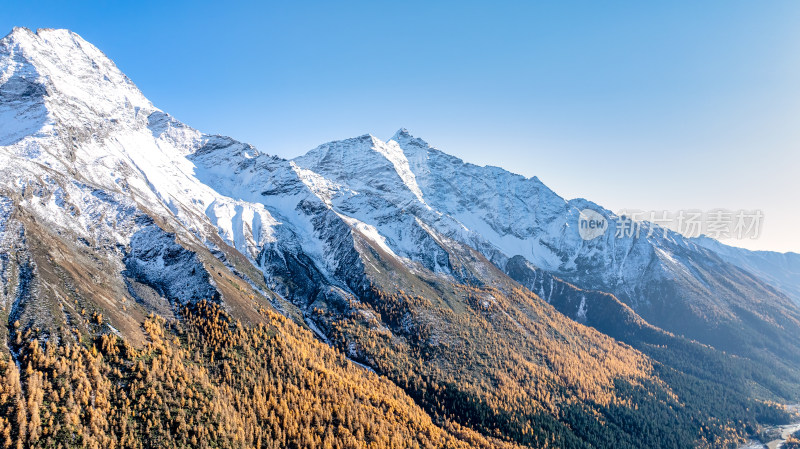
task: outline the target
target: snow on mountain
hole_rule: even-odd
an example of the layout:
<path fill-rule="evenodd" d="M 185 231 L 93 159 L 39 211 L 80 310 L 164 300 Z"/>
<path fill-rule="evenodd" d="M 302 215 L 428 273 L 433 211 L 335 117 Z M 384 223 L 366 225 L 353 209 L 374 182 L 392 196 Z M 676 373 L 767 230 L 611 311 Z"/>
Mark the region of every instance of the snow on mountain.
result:
<path fill-rule="evenodd" d="M 639 281 L 643 267 L 654 262 L 658 265 L 680 266 L 681 262 L 670 254 L 686 243 L 671 234 L 669 244 L 659 252 L 654 251 L 654 242 L 660 232 L 648 238 L 615 238 L 615 215 L 585 200 L 566 201 L 535 178 L 529 179 L 495 167 L 478 167 L 446 154 L 401 130 L 387 144 L 372 136 L 326 144 L 293 161 L 298 164 L 346 188 L 330 198 L 334 206 L 372 225 L 387 238 L 387 243 L 396 253 L 413 260 L 421 261 L 428 249 L 422 250 L 419 238 L 409 238 L 409 231 L 417 227 L 416 220 L 426 223 L 427 229 L 474 247 L 500 267 L 510 258 L 521 255 L 540 268 L 575 277 L 587 275 L 580 266 L 588 262 L 606 267 L 594 272 L 596 286 L 631 288 L 627 298 L 636 299 L 634 283 Z M 578 233 L 578 213 L 585 208 L 591 208 L 606 216 L 611 228 L 602 238 L 585 242 Z M 410 183 L 395 170 L 397 157 L 388 157 L 384 148 L 401 148 L 415 181 Z M 647 234 L 650 228 L 645 224 L 642 231 Z"/>
<path fill-rule="evenodd" d="M 96 48 L 72 32 L 65 30 L 41 30 L 36 34 L 24 28 L 15 28 L 0 44 L 0 84 L 4 85 L 1 92 L 0 125 L 1 144 L 6 145 L 33 133 L 40 132 L 46 135 L 57 121 L 68 126 L 78 128 L 90 122 L 101 128 L 107 129 L 115 125 L 117 121 L 133 118 L 139 110 L 148 111 L 156 110 L 127 77 L 118 70 L 115 65 Z M 58 92 L 58 96 L 46 94 Z"/>
<path fill-rule="evenodd" d="M 3 286 L 0 289 L 0 303 L 5 308 L 10 309 L 12 300 L 11 299 L 12 292 L 10 287 L 12 274 L 10 271 L 10 259 L 8 250 L 11 246 L 11 241 L 13 238 L 9 231 L 9 223 L 10 217 L 13 211 L 13 203 L 10 198 L 0 197 L 0 284 Z"/>
<path fill-rule="evenodd" d="M 204 246 L 228 265 L 231 254 L 224 244 L 243 250 L 274 240 L 273 226 L 277 223 L 261 205 L 239 202 L 219 194 L 195 178 L 195 165 L 185 156 L 204 146 L 222 145 L 231 139 L 205 135 L 181 123 L 154 107 L 102 52 L 73 33 L 63 30 L 29 30 L 18 28 L 0 41 L 0 114 L 14 119 L 0 132 L 0 196 L 10 200 L 12 213 L 3 219 L 14 233 L 0 248 L 1 267 L 12 289 L 4 295 L 13 315 L 57 331 L 59 324 L 75 321 L 73 295 L 92 299 L 94 304 L 115 312 L 108 317 L 116 328 L 137 337 L 140 309 L 170 313 L 171 306 L 158 297 L 179 303 L 217 296 L 221 288 L 208 272 L 209 259 L 200 260 L 198 251 Z M 26 301 L 30 291 L 37 291 L 37 301 Z M 63 264 L 82 267 L 63 273 Z M 121 307 L 131 297 L 139 306 Z M 236 147 L 245 154 L 250 146 Z"/>
<path fill-rule="evenodd" d="M 339 260 L 348 258 L 336 252 L 354 245 L 340 245 L 341 235 L 334 235 L 322 225 L 333 222 L 360 235 L 405 263 L 416 262 L 431 270 L 452 274 L 439 234 L 478 248 L 491 260 L 499 262 L 520 253 L 539 267 L 555 270 L 573 265 L 583 244 L 570 221 L 576 210 L 536 179 L 529 180 L 496 168 L 475 167 L 434 149 L 402 130 L 388 143 L 369 135 L 323 145 L 292 161 L 264 155 L 248 145 L 224 137 L 203 135 L 155 108 L 103 54 L 76 35 L 67 31 L 43 30 L 36 34 L 19 28 L 4 40 L 4 87 L 25 84 L 27 91 L 16 90 L 14 101 L 43 105 L 47 111 L 46 125 L 5 149 L 3 156 L 21 159 L 5 166 L 21 166 L 31 162 L 74 175 L 85 182 L 110 191 L 125 192 L 157 214 L 177 219 L 189 232 L 209 242 L 209 223 L 223 240 L 255 261 L 267 246 L 307 255 L 328 278 L 342 268 Z"/>
<path fill-rule="evenodd" d="M 526 178 L 495 167 L 478 167 L 442 152 L 401 129 L 393 138 L 404 151 L 425 199 L 435 210 L 456 220 L 472 232 L 464 234 L 443 232 L 473 246 L 502 269 L 513 256 L 521 256 L 534 266 L 585 289 L 600 290 L 612 293 L 652 323 L 669 330 L 717 342 L 726 332 L 706 333 L 707 323 L 730 323 L 734 329 L 744 324 L 749 318 L 740 311 L 766 307 L 774 308 L 770 313 L 799 317 L 796 306 L 761 280 L 726 263 L 715 253 L 678 234 L 645 222 L 638 224 L 638 232 L 624 233 L 619 216 L 589 201 L 581 199 L 565 201 L 535 178 Z M 579 234 L 579 213 L 585 209 L 591 209 L 605 218 L 609 228 L 603 235 L 590 240 L 583 240 Z"/>
<path fill-rule="evenodd" d="M 730 263 L 757 275 L 776 287 L 791 298 L 800 305 L 800 254 L 794 253 L 783 253 L 768 251 L 752 251 L 727 245 L 708 237 L 703 236 L 692 240 L 697 244 L 713 251 Z"/>
<path fill-rule="evenodd" d="M 34 176 L 42 166 L 76 177 L 87 183 L 110 191 L 129 192 L 135 201 L 140 201 L 160 214 L 175 216 L 193 232 L 203 235 L 206 231 L 205 220 L 209 219 L 229 241 L 243 248 L 245 239 L 264 241 L 270 238 L 270 225 L 274 222 L 261 207 L 243 204 L 219 196 L 193 176 L 195 166 L 183 156 L 203 145 L 211 145 L 222 138 L 205 135 L 182 124 L 154 107 L 116 66 L 98 50 L 75 34 L 65 30 L 41 30 L 35 34 L 19 27 L 2 41 L 0 68 L 3 77 L 4 110 L 28 111 L 30 104 L 43 105 L 47 112 L 45 123 L 32 133 L 5 147 L 0 157 L 7 159 L 6 171 L 28 167 Z M 32 119 L 25 123 L 19 117 L 15 122 L 20 129 L 34 129 L 39 124 Z M 9 175 L 4 180 L 17 182 L 20 176 Z M 25 88 L 5 89 L 24 84 Z"/>
<path fill-rule="evenodd" d="M 40 222 L 81 239 L 107 242 L 115 255 L 111 265 L 147 281 L 150 271 L 143 263 L 162 268 L 176 263 L 175 282 L 191 271 L 201 289 L 178 301 L 213 295 L 214 280 L 198 275 L 198 260 L 176 248 L 164 254 L 156 247 L 168 241 L 198 242 L 226 263 L 230 262 L 221 247 L 227 245 L 245 256 L 271 286 L 282 285 L 284 294 L 309 300 L 332 289 L 344 295 L 368 288 L 368 277 L 387 269 L 373 264 L 372 252 L 415 273 L 429 273 L 461 282 L 492 282 L 496 277 L 490 263 L 508 273 L 510 261 L 520 255 L 529 264 L 513 263 L 518 281 L 536 278 L 534 270 L 542 270 L 583 288 L 611 292 L 655 325 L 689 334 L 702 323 L 728 321 L 743 325 L 739 310 L 757 308 L 767 322 L 776 314 L 800 317 L 795 305 L 755 277 L 728 263 L 706 247 L 643 222 L 638 236 L 617 237 L 616 215 L 584 199 L 564 200 L 536 178 L 527 178 L 496 167 L 479 167 L 442 152 L 401 128 L 387 143 L 370 135 L 324 144 L 291 161 L 268 155 L 232 138 L 202 134 L 153 106 L 104 54 L 75 34 L 64 30 L 29 30 L 17 28 L 0 42 L 0 196 L 8 199 L 0 209 L 0 226 L 9 221 L 7 210 L 25 210 Z M 579 211 L 589 208 L 606 218 L 610 229 L 593 240 L 582 240 L 578 226 Z M 163 296 L 177 295 L 174 288 L 152 282 Z M 584 320 L 591 309 L 585 304 L 577 309 Z M 7 259 L 12 250 L 6 245 L 0 254 Z"/>
<path fill-rule="evenodd" d="M 337 178 L 350 172 L 354 167 L 346 165 L 356 158 L 359 162 L 358 169 L 364 175 L 360 178 L 385 180 L 387 184 L 382 184 L 377 187 L 388 194 L 392 194 L 392 189 L 399 186 L 391 183 L 397 184 L 398 178 L 404 189 L 410 191 L 418 201 L 424 203 L 420 189 L 403 151 L 395 141 L 383 142 L 371 135 L 364 135 L 360 137 L 339 142 L 333 142 L 321 146 L 296 159 L 297 164 L 304 166 L 329 167 L 333 170 L 337 170 L 332 177 Z M 382 170 L 388 167 L 388 161 L 395 173 L 386 173 Z"/>

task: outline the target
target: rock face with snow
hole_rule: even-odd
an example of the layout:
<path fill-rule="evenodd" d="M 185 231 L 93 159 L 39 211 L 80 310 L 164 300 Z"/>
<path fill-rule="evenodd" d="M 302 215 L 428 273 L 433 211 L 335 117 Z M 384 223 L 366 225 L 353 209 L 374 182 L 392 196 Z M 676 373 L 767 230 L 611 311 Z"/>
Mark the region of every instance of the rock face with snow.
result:
<path fill-rule="evenodd" d="M 716 253 L 726 261 L 758 276 L 777 288 L 796 302 L 794 303 L 800 304 L 800 284 L 798 280 L 800 276 L 800 254 L 794 253 L 781 253 L 769 251 L 750 251 L 745 249 L 729 246 L 711 238 L 703 236 L 693 240 L 695 243 Z"/>
<path fill-rule="evenodd" d="M 70 31 L 16 29 L 0 42 L 0 301 L 10 323 L 40 327 L 65 339 L 79 332 L 116 332 L 134 340 L 141 339 L 138 322 L 150 312 L 173 317 L 181 306 L 203 299 L 217 301 L 238 317 L 246 319 L 257 306 L 245 298 L 262 295 L 276 308 L 327 339 L 337 317 L 358 314 L 397 338 L 410 338 L 409 329 L 424 324 L 401 318 L 390 324 L 358 302 L 380 301 L 375 294 L 413 292 L 433 301 L 456 301 L 450 285 L 485 286 L 507 294 L 522 286 L 537 295 L 541 308 L 533 315 L 561 321 L 563 315 L 631 344 L 668 341 L 675 333 L 747 357 L 794 368 L 800 367 L 800 308 L 781 292 L 798 293 L 793 270 L 776 256 L 761 264 L 751 252 L 721 248 L 713 242 L 699 242 L 643 224 L 640 235 L 617 238 L 614 214 L 584 199 L 565 201 L 536 178 L 526 178 L 495 167 L 478 167 L 442 152 L 403 129 L 386 142 L 370 135 L 324 144 L 291 161 L 269 155 L 232 138 L 202 134 L 154 107 L 103 53 Z M 607 232 L 592 240 L 580 238 L 578 218 L 583 209 L 592 209 L 611 224 Z M 97 324 L 87 319 L 87 308 L 104 316 Z M 769 276 L 773 265 L 787 267 L 782 276 Z M 326 320 L 313 313 L 322 308 L 332 313 Z M 480 307 L 491 309 L 494 300 L 488 297 Z M 447 340 L 432 329 L 430 339 Z"/>
<path fill-rule="evenodd" d="M 0 128 L 0 230 L 0 268 L 4 282 L 2 301 L 10 322 L 20 321 L 22 328 L 35 326 L 66 338 L 94 329 L 87 316 L 102 310 L 106 320 L 101 326 L 137 340 L 142 317 L 153 311 L 171 314 L 177 304 L 220 296 L 221 267 L 238 257 L 219 235 L 229 239 L 236 210 L 250 219 L 248 238 L 264 243 L 270 238 L 270 218 L 259 205 L 241 206 L 211 190 L 193 176 L 194 166 L 185 156 L 219 140 L 186 127 L 154 107 L 116 66 L 92 45 L 67 30 L 41 30 L 36 33 L 18 27 L 0 42 Z"/>
<path fill-rule="evenodd" d="M 615 215 L 586 200 L 565 201 L 536 178 L 527 179 L 496 167 L 477 167 L 438 150 L 402 129 L 386 143 L 371 135 L 325 144 L 291 161 L 263 154 L 251 146 L 226 137 L 203 135 L 154 107 L 115 65 L 94 47 L 69 31 L 16 29 L 2 41 L 0 56 L 0 139 L 6 216 L 22 204 L 82 239 L 124 252 L 156 236 L 138 226 L 141 209 L 218 255 L 218 240 L 240 252 L 262 272 L 266 281 L 302 303 L 332 285 L 355 294 L 366 288 L 368 271 L 354 238 L 407 266 L 462 281 L 492 282 L 481 278 L 485 268 L 467 266 L 454 255 L 454 242 L 474 250 L 506 273 L 511 258 L 522 257 L 530 269 L 545 272 L 583 288 L 611 292 L 652 324 L 711 343 L 739 345 L 737 327 L 753 325 L 740 311 L 755 312 L 767 321 L 788 316 L 792 323 L 800 318 L 796 306 L 753 274 L 754 265 L 737 263 L 675 233 L 651 232 L 645 223 L 639 236 L 616 238 Z M 583 240 L 578 233 L 578 213 L 587 207 L 606 217 L 611 228 L 597 239 Z M 96 222 L 84 201 L 94 193 L 115 210 L 98 212 L 107 222 Z M 147 273 L 144 263 L 163 263 L 163 259 L 137 262 L 129 272 Z M 791 277 L 774 280 L 791 293 Z M 121 254 L 123 263 L 130 265 L 136 256 Z M 531 286 L 542 298 L 549 299 L 548 291 Z M 518 281 L 525 277 L 518 263 L 514 271 Z"/>
<path fill-rule="evenodd" d="M 466 281 L 451 265 L 446 239 L 469 246 L 522 283 L 527 276 L 519 264 L 509 272 L 509 260 L 521 256 L 529 267 L 584 288 L 612 293 L 653 325 L 732 351 L 745 353 L 766 346 L 782 354 L 783 344 L 796 345 L 787 334 L 779 342 L 758 337 L 775 322 L 796 330 L 800 319 L 798 309 L 788 298 L 751 273 L 725 261 L 719 255 L 677 234 L 643 223 L 638 234 L 618 236 L 618 216 L 584 199 L 565 201 L 535 178 L 528 179 L 495 167 L 477 167 L 442 152 L 401 129 L 388 143 L 371 136 L 325 144 L 292 162 L 339 185 L 328 201 L 339 214 L 347 214 L 372 230 L 373 238 L 399 259 L 422 264 L 425 268 Z M 579 235 L 579 213 L 588 208 L 604 216 L 610 228 L 599 237 L 586 241 Z M 547 301 L 552 294 L 542 286 L 526 285 Z M 585 308 L 579 308 L 573 318 L 585 319 Z"/>

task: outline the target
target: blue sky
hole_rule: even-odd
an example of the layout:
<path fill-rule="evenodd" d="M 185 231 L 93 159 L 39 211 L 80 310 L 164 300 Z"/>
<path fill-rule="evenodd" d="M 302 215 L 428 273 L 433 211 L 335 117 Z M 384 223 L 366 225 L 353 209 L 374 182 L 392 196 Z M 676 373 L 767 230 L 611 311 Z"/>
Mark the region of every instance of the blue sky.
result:
<path fill-rule="evenodd" d="M 586 197 L 610 209 L 760 209 L 765 212 L 764 233 L 759 240 L 738 243 L 749 248 L 800 251 L 800 206 L 795 198 L 800 189 L 800 1 L 701 1 L 641 2 L 552 1 L 530 2 L 289 2 L 278 4 L 255 2 L 0 2 L 0 30 L 10 31 L 12 26 L 70 28 L 106 52 L 157 106 L 200 130 L 232 136 L 254 144 L 263 151 L 291 158 L 326 141 L 368 133 L 386 139 L 403 126 L 441 149 L 473 163 L 497 165 L 542 180 L 565 198 Z"/>

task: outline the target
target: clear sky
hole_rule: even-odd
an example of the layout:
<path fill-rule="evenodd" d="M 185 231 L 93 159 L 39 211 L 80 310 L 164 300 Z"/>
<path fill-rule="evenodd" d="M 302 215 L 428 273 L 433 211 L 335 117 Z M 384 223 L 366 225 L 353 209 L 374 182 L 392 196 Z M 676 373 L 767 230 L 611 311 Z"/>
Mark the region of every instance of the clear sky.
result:
<path fill-rule="evenodd" d="M 70 28 L 106 52 L 157 106 L 199 130 L 227 135 L 252 143 L 262 151 L 286 157 L 296 156 L 326 141 L 370 133 L 387 140 L 400 126 L 447 152 L 474 163 L 496 165 L 540 179 L 565 198 L 585 197 L 611 209 L 762 209 L 765 214 L 762 238 L 738 243 L 749 248 L 800 252 L 800 33 L 800 1 L 692 1 L 386 2 L 202 2 L 71 2 L 0 1 L 0 36 L 14 26 Z"/>

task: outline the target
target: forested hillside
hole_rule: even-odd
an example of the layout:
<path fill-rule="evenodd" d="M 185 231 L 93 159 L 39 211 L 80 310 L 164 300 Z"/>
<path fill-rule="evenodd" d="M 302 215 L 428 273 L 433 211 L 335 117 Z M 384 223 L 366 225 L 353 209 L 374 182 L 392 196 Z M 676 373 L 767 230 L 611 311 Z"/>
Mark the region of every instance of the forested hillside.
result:
<path fill-rule="evenodd" d="M 203 447 L 279 448 L 500 447 L 505 445 L 442 419 L 449 431 L 438 427 L 423 410 L 390 381 L 354 364 L 278 314 L 264 310 L 264 323 L 249 328 L 233 320 L 216 305 L 205 301 L 184 309 L 181 323 L 151 316 L 142 324 L 149 342 L 137 349 L 120 338 L 108 334 L 76 344 L 62 345 L 38 341 L 33 330 L 18 334 L 19 370 L 7 354 L 2 357 L 0 400 L 0 446 L 10 448 L 39 447 L 140 448 Z"/>

